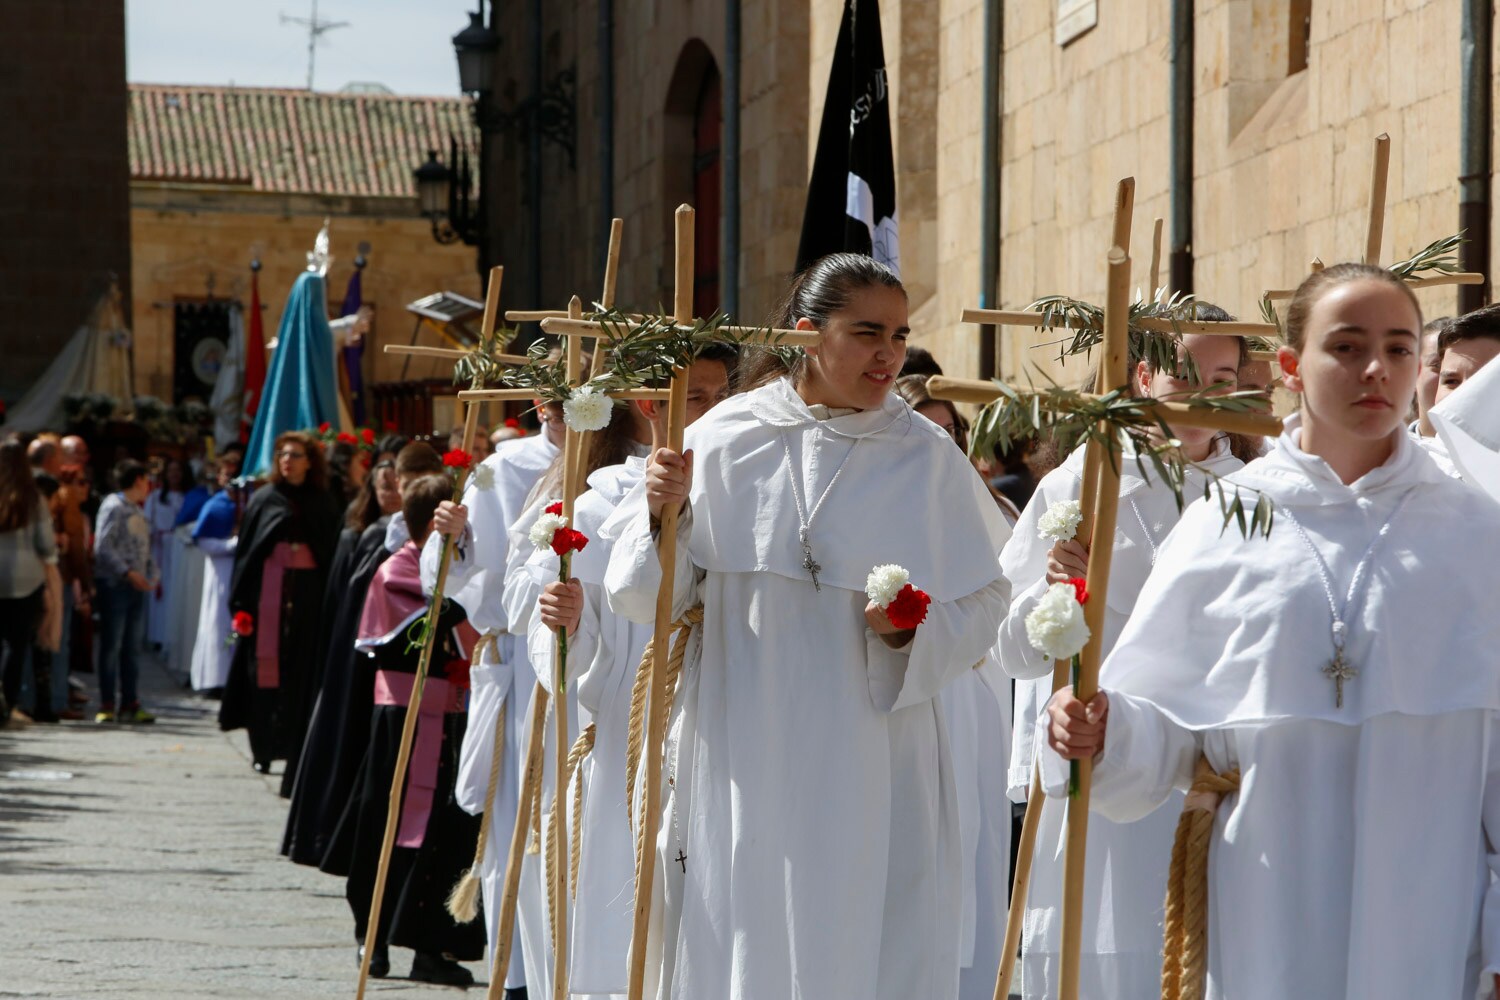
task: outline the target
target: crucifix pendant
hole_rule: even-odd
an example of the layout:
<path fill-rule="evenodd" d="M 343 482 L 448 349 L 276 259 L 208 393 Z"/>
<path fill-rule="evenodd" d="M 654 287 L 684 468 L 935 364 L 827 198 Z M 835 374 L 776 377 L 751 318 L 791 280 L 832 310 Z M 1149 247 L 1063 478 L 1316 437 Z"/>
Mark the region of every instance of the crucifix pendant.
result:
<path fill-rule="evenodd" d="M 803 567 L 809 574 L 816 590 L 820 592 L 819 574 L 823 568 L 814 558 L 807 529 L 803 528 L 800 532 L 800 542 L 804 554 Z"/>
<path fill-rule="evenodd" d="M 1341 708 L 1343 699 L 1343 689 L 1345 681 L 1355 679 L 1358 675 L 1358 670 L 1344 658 L 1343 647 L 1336 647 L 1334 659 L 1322 670 L 1324 674 L 1334 681 L 1335 689 L 1335 700 L 1336 708 Z"/>
<path fill-rule="evenodd" d="M 679 852 L 675 860 L 680 864 L 682 872 L 685 874 L 686 868 L 686 854 L 679 846 Z"/>

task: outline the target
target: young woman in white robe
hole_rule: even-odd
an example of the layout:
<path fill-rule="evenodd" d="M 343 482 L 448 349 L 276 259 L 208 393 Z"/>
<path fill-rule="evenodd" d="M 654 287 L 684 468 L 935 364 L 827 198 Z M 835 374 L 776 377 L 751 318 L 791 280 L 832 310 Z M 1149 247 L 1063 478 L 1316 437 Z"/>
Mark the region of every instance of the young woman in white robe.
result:
<path fill-rule="evenodd" d="M 150 525 L 151 551 L 160 573 L 160 583 L 148 598 L 146 641 L 164 649 L 172 638 L 169 623 L 171 584 L 175 571 L 177 548 L 172 537 L 178 513 L 182 508 L 188 483 L 185 463 L 177 459 L 169 459 L 164 466 L 162 482 L 148 497 L 145 506 L 145 514 Z"/>
<path fill-rule="evenodd" d="M 1081 996 L 1105 998 L 1155 997 L 1160 991 L 1164 888 L 1181 795 L 1148 816 L 1127 825 L 1100 819 L 1089 826 L 1079 987 Z M 1086 575 L 1087 548 L 1075 542 L 1051 543 L 1040 536 L 1038 522 L 1054 504 L 1080 499 L 1085 450 L 1081 447 L 1041 480 L 1002 556 L 1002 568 L 1016 593 L 1000 632 L 1000 662 L 1016 680 L 1016 723 L 1009 780 L 1012 798 L 1024 802 L 1031 786 L 1036 746 L 1043 736 L 1035 724 L 1051 693 L 1053 662 L 1028 642 L 1025 621 L 1051 583 Z M 1125 626 L 1159 549 L 1179 518 L 1176 494 L 1156 476 L 1143 479 L 1132 456 L 1121 461 L 1120 501 L 1106 602 L 1103 650 L 1107 654 Z M 1028 1000 L 1057 996 L 1067 804 L 1051 799 L 1044 804 L 1034 854 L 1022 934 L 1021 995 Z M 1191 334 L 1183 339 L 1198 372 L 1197 383 L 1139 360 L 1133 374 L 1136 393 L 1161 399 L 1218 384 L 1234 389 L 1244 344 L 1241 338 Z M 1188 499 L 1201 495 L 1206 481 L 1243 467 L 1232 455 L 1226 435 L 1194 428 L 1172 428 L 1190 465 L 1182 491 Z"/>
<path fill-rule="evenodd" d="M 797 277 L 776 322 L 824 334 L 790 372 L 767 365 L 749 391 L 724 403 L 688 431 L 685 453 L 655 452 L 642 488 L 621 504 L 606 584 L 612 609 L 639 623 L 653 620 L 660 573 L 652 522 L 668 504 L 686 501 L 679 527 L 673 613 L 704 606 L 698 645 L 685 663 L 661 773 L 646 778 L 665 783 L 647 960 L 647 996 L 749 1000 L 772 997 L 952 998 L 958 991 L 962 874 L 953 765 L 937 692 L 985 657 L 1009 595 L 995 556 L 1009 530 L 963 454 L 889 391 L 905 355 L 908 301 L 897 277 L 868 257 L 841 254 L 822 259 Z M 900 634 L 863 592 L 871 568 L 899 563 L 932 599 L 924 624 Z"/>
<path fill-rule="evenodd" d="M 528 635 L 535 668 L 550 689 L 556 630 L 569 629 L 570 680 L 579 707 L 597 728 L 592 752 L 581 762 L 582 811 L 574 815 L 569 794 L 569 841 L 580 845 L 576 894 L 570 909 L 569 990 L 577 998 L 624 995 L 628 986 L 628 953 L 633 923 L 634 838 L 626 797 L 627 744 L 633 683 L 653 626 L 627 620 L 608 609 L 602 588 L 613 542 L 599 530 L 626 496 L 645 476 L 645 457 L 633 455 L 622 464 L 600 468 L 588 478 L 589 490 L 577 499 L 572 526 L 590 540 L 584 550 L 573 554 L 569 584 L 557 582 L 558 557 L 550 551 L 536 550 L 527 564 L 536 577 L 546 579 Z M 733 347 L 711 344 L 688 369 L 688 425 L 727 397 Z M 664 406 L 651 400 L 634 403 L 647 421 L 665 419 Z"/>
<path fill-rule="evenodd" d="M 1096 756 L 1092 808 L 1119 823 L 1147 815 L 1191 781 L 1200 754 L 1219 774 L 1239 770 L 1240 786 L 1218 804 L 1208 862 L 1208 997 L 1467 998 L 1491 995 L 1500 961 L 1500 889 L 1492 885 L 1500 839 L 1500 617 L 1486 611 L 1482 597 L 1500 589 L 1500 509 L 1488 496 L 1441 473 L 1400 426 L 1416 385 L 1421 314 L 1411 290 L 1384 270 L 1353 264 L 1329 268 L 1302 283 L 1288 311 L 1279 368 L 1302 404 L 1272 452 L 1231 477 L 1248 504 L 1267 495 L 1277 509 L 1270 537 L 1243 538 L 1212 500 L 1193 504 L 1170 537 L 1103 672 L 1100 694 L 1086 706 L 1065 689 L 1049 703 L 1044 779 L 1050 794 L 1066 786 L 1065 758 Z"/>
<path fill-rule="evenodd" d="M 509 529 L 522 512 L 533 486 L 560 453 L 561 412 L 550 414 L 540 433 L 504 443 L 469 476 L 462 506 L 444 502 L 434 516 L 435 529 L 423 551 L 422 569 L 424 589 L 435 587 L 441 533 L 461 535 L 462 541 L 451 559 L 446 593 L 463 607 L 473 628 L 496 639 L 482 647 L 480 657 L 471 667 L 470 719 L 461 749 L 456 791 L 459 806 L 477 816 L 484 811 L 493 756 L 497 718 L 504 712 L 501 759 L 502 774 L 497 787 L 481 879 L 490 956 L 494 955 L 498 934 L 498 912 L 508 850 L 518 804 L 526 744 L 521 740 L 530 708 L 533 677 L 523 641 L 518 641 L 507 619 L 502 598 L 510 542 Z M 514 934 L 506 988 L 519 989 L 528 983 L 518 927 Z"/>

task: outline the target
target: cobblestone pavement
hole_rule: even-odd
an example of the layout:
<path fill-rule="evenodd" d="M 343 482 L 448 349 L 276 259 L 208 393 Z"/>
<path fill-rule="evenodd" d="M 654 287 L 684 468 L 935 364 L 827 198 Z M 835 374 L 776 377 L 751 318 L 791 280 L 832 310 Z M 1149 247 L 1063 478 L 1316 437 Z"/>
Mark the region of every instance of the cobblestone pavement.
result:
<path fill-rule="evenodd" d="M 156 725 L 141 727 L 68 723 L 0 733 L 0 997 L 301 998 L 353 997 L 357 977 L 356 948 L 342 880 L 287 861 L 277 853 L 287 806 L 276 794 L 280 778 L 254 774 L 243 732 L 223 734 L 216 725 L 217 702 L 202 700 L 173 681 L 159 662 L 147 660 L 141 683 L 147 706 L 160 717 Z M 414 998 L 456 997 L 459 991 L 403 980 L 412 953 L 392 948 L 393 979 L 372 980 L 368 995 Z M 469 966 L 481 982 L 486 978 L 481 965 Z"/>

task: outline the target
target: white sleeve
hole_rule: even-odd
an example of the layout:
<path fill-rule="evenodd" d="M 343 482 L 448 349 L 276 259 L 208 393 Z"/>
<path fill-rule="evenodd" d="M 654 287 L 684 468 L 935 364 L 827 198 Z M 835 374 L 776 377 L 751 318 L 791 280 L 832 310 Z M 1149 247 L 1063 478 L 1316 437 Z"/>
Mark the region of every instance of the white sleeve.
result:
<path fill-rule="evenodd" d="M 237 546 L 237 536 L 232 536 L 228 538 L 216 538 L 200 537 L 193 543 L 209 556 L 226 556 L 235 554 Z"/>
<path fill-rule="evenodd" d="M 927 608 L 927 617 L 917 629 L 911 643 L 900 649 L 892 649 L 872 630 L 866 629 L 867 661 L 871 697 L 879 711 L 894 711 L 931 699 L 954 678 L 983 661 L 992 649 L 999 620 L 1003 617 L 1009 594 L 1009 583 L 1002 577 L 971 594 L 950 602 L 934 602 Z"/>
<path fill-rule="evenodd" d="M 657 543 L 651 528 L 642 485 L 623 502 L 604 528 L 615 538 L 605 579 L 605 589 L 610 609 L 616 614 L 641 624 L 654 624 L 657 598 L 661 583 L 661 569 Z M 690 505 L 684 505 L 678 524 L 674 580 L 673 613 L 674 621 L 698 601 L 698 574 L 688 555 L 688 541 L 691 535 L 692 514 Z"/>
<path fill-rule="evenodd" d="M 1174 790 L 1189 788 L 1200 751 L 1199 734 L 1177 725 L 1151 703 L 1117 692 L 1109 692 L 1109 709 L 1104 751 L 1096 758 L 1091 788 L 1090 809 L 1117 823 L 1133 822 L 1150 814 L 1168 800 Z M 1066 797 L 1070 765 L 1048 745 L 1037 747 L 1042 765 L 1042 786 L 1050 797 Z M 1045 726 L 1045 713 L 1037 727 Z"/>
<path fill-rule="evenodd" d="M 593 585 L 583 585 L 585 604 L 577 631 L 570 637 L 568 647 L 568 672 L 567 683 L 575 687 L 595 657 L 599 646 L 599 623 L 598 602 L 601 592 Z M 531 614 L 527 633 L 528 653 L 538 681 L 549 694 L 553 693 L 553 678 L 556 647 L 556 633 L 541 621 L 539 615 Z M 534 571 L 535 565 L 531 563 L 526 569 Z M 538 584 L 538 597 L 542 585 Z"/>

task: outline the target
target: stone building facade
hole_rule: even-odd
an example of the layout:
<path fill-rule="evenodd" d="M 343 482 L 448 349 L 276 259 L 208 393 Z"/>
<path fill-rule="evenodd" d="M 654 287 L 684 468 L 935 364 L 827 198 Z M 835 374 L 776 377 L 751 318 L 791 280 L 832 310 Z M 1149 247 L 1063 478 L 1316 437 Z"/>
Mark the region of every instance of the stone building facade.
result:
<path fill-rule="evenodd" d="M 411 173 L 433 149 L 446 149 L 451 135 L 472 146 L 474 139 L 467 100 L 202 86 L 130 85 L 129 106 L 131 300 L 137 392 L 172 401 L 183 394 L 183 351 L 189 348 L 177 327 L 185 306 L 203 307 L 234 300 L 248 307 L 252 259 L 260 262 L 259 282 L 265 338 L 274 337 L 288 293 L 325 218 L 330 221 L 331 264 L 327 284 L 331 309 L 338 310 L 362 243 L 368 245 L 362 279 L 363 301 L 376 309 L 373 334 L 365 352 L 366 383 L 451 374 L 441 362 L 383 355 L 383 343 L 410 343 L 415 322 L 404 306 L 422 296 L 445 290 L 482 299 L 473 247 L 435 243 L 429 221 L 420 216 Z"/>
<path fill-rule="evenodd" d="M 1194 31 L 1192 217 L 1193 289 L 1245 318 L 1255 317 L 1261 290 L 1295 286 L 1315 255 L 1328 263 L 1363 252 L 1373 137 L 1384 131 L 1393 139 L 1383 259 L 1398 260 L 1458 226 L 1460 0 L 1196 0 L 1192 5 Z M 999 203 L 998 304 L 1015 309 L 1053 291 L 1101 300 L 1115 181 L 1136 178 L 1132 252 L 1137 286 L 1146 287 L 1153 218 L 1170 219 L 1171 0 L 994 0 L 1001 12 Z M 613 178 L 603 181 L 598 5 L 498 0 L 495 94 L 502 106 L 518 107 L 530 94 L 531 51 L 541 52 L 543 81 L 570 67 L 576 72 L 575 161 L 554 143 L 542 143 L 540 273 L 515 290 L 551 307 L 574 293 L 596 296 L 603 255 L 605 189 L 627 224 L 619 301 L 648 307 L 671 302 L 671 208 L 693 197 L 706 77 L 726 74 L 725 0 L 624 0 L 614 5 Z M 983 88 L 985 0 L 884 0 L 881 7 L 896 155 L 902 266 L 919 335 L 953 374 L 980 371 L 979 332 L 957 320 L 980 295 Z M 793 267 L 806 183 L 841 8 L 837 0 L 742 0 L 740 15 L 740 262 L 735 296 L 740 317 L 755 322 L 768 314 Z M 529 249 L 527 137 L 519 128 L 502 137 L 487 168 L 498 261 L 525 275 Z M 1026 331 L 1004 330 L 998 340 L 998 371 L 1019 379 L 1057 365 Z M 1059 45 L 1059 7 L 1092 14 L 1096 25 Z M 1429 314 L 1454 312 L 1452 288 L 1423 292 Z M 533 12 L 541 8 L 540 47 L 533 46 Z"/>

